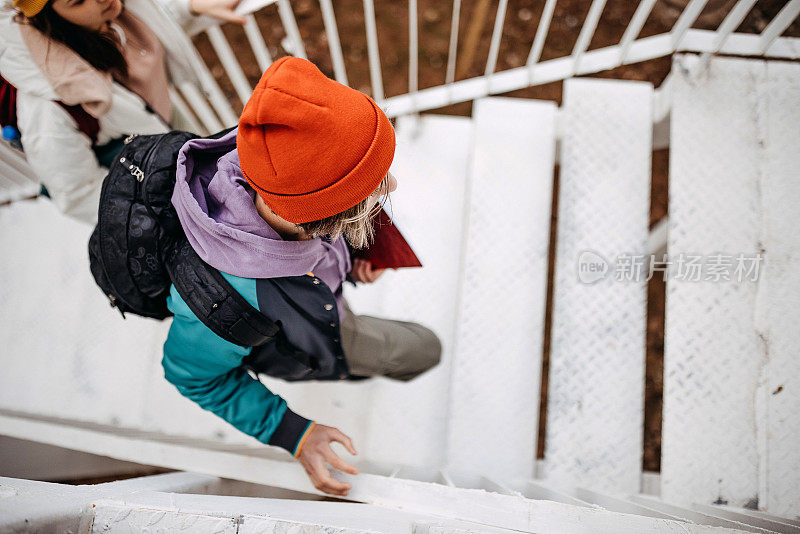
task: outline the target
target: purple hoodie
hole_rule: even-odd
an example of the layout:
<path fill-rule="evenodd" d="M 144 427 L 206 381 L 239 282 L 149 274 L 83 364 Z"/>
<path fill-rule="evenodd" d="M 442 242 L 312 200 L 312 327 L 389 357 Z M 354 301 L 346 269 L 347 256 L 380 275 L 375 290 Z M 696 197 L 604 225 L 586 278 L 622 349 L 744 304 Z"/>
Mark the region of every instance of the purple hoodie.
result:
<path fill-rule="evenodd" d="M 344 237 L 329 243 L 320 238 L 303 241 L 285 241 L 258 213 L 255 206 L 255 193 L 240 172 L 235 129 L 219 139 L 195 139 L 188 142 L 181 148 L 177 161 L 176 186 L 171 200 L 191 245 L 205 262 L 223 272 L 245 278 L 272 278 L 304 275 L 311 272 L 326 283 L 335 295 L 340 318 L 345 314 L 342 295 L 339 289 L 352 265 Z"/>

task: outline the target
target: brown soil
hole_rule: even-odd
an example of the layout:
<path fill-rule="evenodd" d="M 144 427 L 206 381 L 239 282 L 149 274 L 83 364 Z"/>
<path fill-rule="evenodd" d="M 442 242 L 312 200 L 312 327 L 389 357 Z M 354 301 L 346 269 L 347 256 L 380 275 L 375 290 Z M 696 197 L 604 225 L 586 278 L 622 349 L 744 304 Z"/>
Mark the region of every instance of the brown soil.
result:
<path fill-rule="evenodd" d="M 650 471 L 660 471 L 662 375 L 663 363 L 665 286 L 663 281 L 650 280 L 648 289 L 647 346 L 643 469 Z M 375 0 L 375 6 L 385 97 L 408 93 L 408 1 Z M 423 89 L 444 83 L 451 22 L 452 0 L 418 0 L 419 40 L 419 88 Z M 476 0 L 462 3 L 457 58 L 456 81 L 483 75 L 497 7 L 497 1 Z M 349 84 L 367 94 L 371 93 L 362 0 L 337 0 L 334 6 Z M 496 71 L 522 66 L 527 60 L 545 0 L 509 0 Z M 591 0 L 558 0 L 541 59 L 546 60 L 570 55 L 591 4 Z M 291 4 L 310 60 L 330 77 L 334 75 L 319 5 L 315 0 L 293 0 Z M 629 0 L 608 0 L 589 49 L 597 49 L 618 43 L 638 4 Z M 648 81 L 658 87 L 670 71 L 670 58 L 661 58 L 590 75 L 596 77 Z M 653 153 L 650 226 L 667 214 L 668 150 Z M 667 32 L 674 24 L 688 0 L 658 0 L 641 32 L 640 38 Z M 286 54 L 280 43 L 285 36 L 275 5 L 258 12 L 256 19 L 274 60 Z M 554 247 L 551 242 L 546 332 L 545 339 L 538 457 L 543 457 L 547 383 Z M 785 4 L 785 0 L 759 0 L 736 31 L 759 33 Z M 226 23 L 222 28 L 239 55 L 244 70 L 252 85 L 256 83 L 261 74 L 240 27 Z M 205 36 L 195 37 L 195 44 L 238 113 L 242 106 Z M 693 27 L 714 30 L 736 0 L 710 0 Z M 561 104 L 562 83 L 557 82 L 510 92 L 506 96 L 552 100 Z M 440 114 L 471 115 L 471 102 L 466 102 L 432 111 Z M 800 21 L 795 21 L 783 35 L 800 37 Z M 553 239 L 557 221 L 555 199 L 552 219 Z"/>

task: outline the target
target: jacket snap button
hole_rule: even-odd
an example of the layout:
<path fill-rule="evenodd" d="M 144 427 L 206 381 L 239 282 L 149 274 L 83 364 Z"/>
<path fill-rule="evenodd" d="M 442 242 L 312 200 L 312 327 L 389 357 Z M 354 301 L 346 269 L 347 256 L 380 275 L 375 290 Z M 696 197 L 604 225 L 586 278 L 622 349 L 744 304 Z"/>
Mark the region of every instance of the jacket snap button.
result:
<path fill-rule="evenodd" d="M 335 327 L 336 325 L 336 323 L 335 322 L 331 322 L 330 325 L 331 327 Z"/>
<path fill-rule="evenodd" d="M 340 360 L 344 359 L 344 355 L 340 354 L 337 354 L 336 357 L 339 361 Z"/>
<path fill-rule="evenodd" d="M 320 284 L 320 280 L 318 279 L 314 279 L 313 282 L 315 285 L 319 285 Z"/>
<path fill-rule="evenodd" d="M 348 375 L 346 374 L 348 373 L 341 373 L 339 376 L 342 380 L 346 379 Z"/>
<path fill-rule="evenodd" d="M 212 309 L 217 309 L 219 307 L 218 303 L 214 303 L 213 305 L 212 303 Z"/>
<path fill-rule="evenodd" d="M 333 309 L 333 305 L 331 304 L 327 304 L 324 306 L 325 310 L 329 311 Z"/>
<path fill-rule="evenodd" d="M 340 339 L 339 341 L 339 338 L 334 338 L 333 341 L 335 343 L 339 343 Z"/>

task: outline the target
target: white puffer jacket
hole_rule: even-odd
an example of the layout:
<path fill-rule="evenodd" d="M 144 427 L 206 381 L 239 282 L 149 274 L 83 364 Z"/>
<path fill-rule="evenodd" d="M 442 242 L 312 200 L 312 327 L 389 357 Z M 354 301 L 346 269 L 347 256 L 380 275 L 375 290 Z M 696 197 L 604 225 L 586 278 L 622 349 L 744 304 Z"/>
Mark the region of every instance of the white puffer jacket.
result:
<path fill-rule="evenodd" d="M 19 31 L 19 25 L 12 20 L 14 12 L 4 12 L 0 17 L 0 73 L 18 89 L 17 103 L 18 125 L 27 160 L 59 209 L 66 214 L 93 225 L 96 221 L 101 184 L 108 170 L 99 164 L 93 151 L 89 137 L 80 131 L 74 119 L 56 102 L 59 98 L 48 80 L 33 60 Z M 158 5 L 149 0 L 126 0 L 126 8 L 150 27 L 162 42 L 166 52 L 168 73 L 173 84 L 183 81 L 195 81 L 191 65 L 192 46 L 180 27 L 189 25 L 194 17 L 189 13 L 188 0 L 159 0 Z M 115 82 L 112 87 L 111 108 L 99 118 L 98 145 L 103 145 L 113 139 L 132 134 L 150 134 L 168 131 L 168 126 L 156 114 L 149 111 L 142 98 Z"/>

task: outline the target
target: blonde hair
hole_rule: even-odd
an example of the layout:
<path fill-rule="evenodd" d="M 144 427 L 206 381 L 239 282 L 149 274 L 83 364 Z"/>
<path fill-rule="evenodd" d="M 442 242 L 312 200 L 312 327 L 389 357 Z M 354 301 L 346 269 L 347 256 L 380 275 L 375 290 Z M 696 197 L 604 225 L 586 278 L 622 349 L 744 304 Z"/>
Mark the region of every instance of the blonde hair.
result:
<path fill-rule="evenodd" d="M 365 248 L 373 242 L 375 233 L 373 221 L 389 198 L 389 175 L 387 174 L 373 193 L 353 207 L 338 214 L 321 220 L 296 224 L 301 228 L 312 238 L 326 236 L 333 240 L 343 236 L 353 248 L 358 249 Z M 379 198 L 376 203 L 373 197 L 377 194 Z"/>

